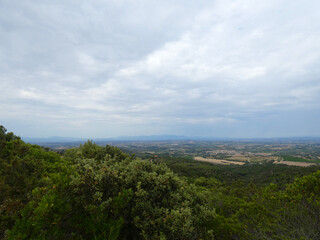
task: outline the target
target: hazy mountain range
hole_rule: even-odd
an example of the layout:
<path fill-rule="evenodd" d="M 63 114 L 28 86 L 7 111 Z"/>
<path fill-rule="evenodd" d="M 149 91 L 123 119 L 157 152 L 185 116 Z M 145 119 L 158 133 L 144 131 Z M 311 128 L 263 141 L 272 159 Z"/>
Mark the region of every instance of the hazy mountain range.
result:
<path fill-rule="evenodd" d="M 95 138 L 89 139 L 98 142 L 122 141 L 180 141 L 187 140 L 210 141 L 320 141 L 320 137 L 308 137 L 310 136 L 302 137 L 293 137 L 271 138 L 231 138 L 223 137 L 194 137 L 171 135 L 151 135 L 149 136 L 122 136 L 111 138 Z M 49 143 L 60 142 L 58 143 L 65 142 L 84 142 L 88 140 L 87 138 L 66 137 L 52 136 L 53 137 L 40 138 L 22 137 L 23 140 L 30 143 Z"/>

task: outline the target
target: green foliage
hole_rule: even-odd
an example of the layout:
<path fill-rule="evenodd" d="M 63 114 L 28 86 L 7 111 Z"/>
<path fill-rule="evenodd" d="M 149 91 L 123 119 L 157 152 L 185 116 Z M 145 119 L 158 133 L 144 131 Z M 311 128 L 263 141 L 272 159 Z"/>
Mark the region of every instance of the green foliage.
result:
<path fill-rule="evenodd" d="M 78 148 L 67 151 L 64 157 L 64 165 L 60 167 L 59 172 L 55 171 L 48 174 L 48 178 L 42 178 L 43 184 L 34 189 L 28 203 L 24 208 L 11 231 L 8 231 L 8 239 L 63 239 L 67 238 L 84 239 L 198 239 L 212 239 L 213 233 L 215 214 L 214 208 L 206 206 L 206 200 L 197 191 L 195 187 L 190 186 L 176 175 L 163 164 L 156 164 L 131 157 L 123 153 L 118 149 L 110 146 L 100 147 L 90 141 Z M 41 160 L 42 153 L 32 148 L 31 155 Z M 57 164 L 48 152 L 47 163 Z M 50 168 L 42 171 L 49 172 Z"/>
<path fill-rule="evenodd" d="M 276 239 L 317 239 L 320 234 L 320 172 L 313 168 L 290 168 L 269 164 L 242 166 L 226 166 L 221 168 L 204 163 L 196 163 L 189 159 L 182 158 L 170 159 L 168 166 L 185 177 L 177 176 L 165 163 L 137 159 L 122 152 L 117 148 L 110 146 L 101 147 L 91 141 L 65 152 L 63 156 L 34 145 L 27 144 L 0 126 L 0 238 L 11 239 L 148 239 Z M 300 176 L 308 173 L 312 174 L 297 178 L 292 182 L 292 175 Z M 259 174 L 262 179 L 257 181 Z"/>
<path fill-rule="evenodd" d="M 90 205 L 94 196 L 98 196 L 99 201 L 103 204 L 114 218 L 122 218 L 124 221 L 121 237 L 126 239 L 130 238 L 159 239 L 165 236 L 170 239 L 194 239 L 201 236 L 205 237 L 208 231 L 202 232 L 194 228 L 194 222 L 199 219 L 194 217 L 206 211 L 206 216 L 214 217 L 214 211 L 209 209 L 198 209 L 202 202 L 196 197 L 196 193 L 191 190 L 185 182 L 180 179 L 174 174 L 164 165 L 157 165 L 147 161 L 136 160 L 122 153 L 118 149 L 108 146 L 100 149 L 105 155 L 104 159 L 86 159 L 81 146 L 78 152 L 78 158 L 76 168 L 80 174 L 73 177 L 72 183 L 77 191 L 77 202 L 83 202 L 83 205 Z M 115 207 L 110 203 L 110 198 L 114 198 L 120 192 L 128 188 L 132 193 L 129 201 L 123 207 Z"/>
<path fill-rule="evenodd" d="M 240 181 L 248 185 L 251 181 L 258 186 L 267 187 L 270 183 L 274 183 L 278 185 L 282 188 L 285 188 L 286 184 L 292 183 L 295 177 L 300 177 L 314 172 L 320 170 L 320 166 L 303 167 L 289 166 L 282 164 L 277 164 L 269 163 L 241 165 L 242 166 L 234 165 L 227 166 L 225 165 L 214 165 L 209 163 L 201 162 L 182 157 L 170 158 L 172 157 L 163 157 L 157 161 L 165 163 L 175 172 L 182 176 L 193 178 L 204 177 L 209 178 L 213 177 L 224 183 L 229 185 L 232 184 L 236 181 Z"/>
<path fill-rule="evenodd" d="M 306 159 L 298 157 L 292 156 L 284 156 L 282 157 L 284 161 L 300 162 L 308 162 L 315 163 L 319 163 L 319 160 L 314 160 Z"/>
<path fill-rule="evenodd" d="M 21 210 L 30 199 L 30 193 L 34 188 L 45 185 L 45 178 L 49 176 L 52 173 L 61 171 L 61 166 L 65 164 L 64 160 L 57 154 L 53 152 L 49 152 L 38 146 L 24 143 L 20 138 L 11 133 L 6 133 L 6 129 L 1 126 L 0 137 L 1 141 L 0 142 L 0 193 L 0 238 L 3 237 L 4 231 L 12 226 L 14 222 L 19 216 Z"/>
<path fill-rule="evenodd" d="M 319 195 L 320 170 L 314 173 L 297 179 L 292 183 L 288 185 L 284 190 L 279 189 L 276 184 L 271 184 L 267 187 L 254 190 L 252 187 L 230 186 L 231 190 L 236 189 L 240 190 L 242 194 L 236 193 L 229 190 L 229 194 L 224 195 L 224 199 L 220 205 L 217 204 L 217 213 L 226 217 L 235 218 L 242 223 L 248 234 L 245 239 L 315 239 L 320 235 L 319 220 L 320 212 Z"/>

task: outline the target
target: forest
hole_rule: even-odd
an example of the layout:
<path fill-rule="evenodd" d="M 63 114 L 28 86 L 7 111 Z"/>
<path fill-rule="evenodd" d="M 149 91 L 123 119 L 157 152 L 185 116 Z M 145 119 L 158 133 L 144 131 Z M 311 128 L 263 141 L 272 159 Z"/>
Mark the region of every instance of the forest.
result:
<path fill-rule="evenodd" d="M 320 239 L 320 173 L 318 165 L 304 168 L 266 163 L 247 166 L 215 166 L 208 163 L 198 162 L 186 157 L 160 157 L 156 159 L 142 159 L 122 151 L 118 148 L 110 145 L 100 146 L 90 141 L 62 152 L 57 152 L 47 148 L 27 143 L 0 125 L 0 239 L 108 239 L 112 240 L 137 239 L 179 239 L 183 240 L 208 239 L 228 239 L 239 240 L 243 239 L 302 240 Z"/>

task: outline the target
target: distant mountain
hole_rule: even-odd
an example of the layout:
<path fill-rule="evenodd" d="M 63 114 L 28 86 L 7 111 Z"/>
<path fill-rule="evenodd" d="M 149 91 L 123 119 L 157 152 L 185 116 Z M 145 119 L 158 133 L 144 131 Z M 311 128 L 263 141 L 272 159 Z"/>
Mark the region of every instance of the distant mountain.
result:
<path fill-rule="evenodd" d="M 186 140 L 190 139 L 189 137 L 172 135 L 152 135 L 148 136 L 122 136 L 115 138 L 111 139 L 113 140 L 124 141 L 162 141 L 179 140 Z"/>
<path fill-rule="evenodd" d="M 66 137 L 53 136 L 51 137 L 41 138 L 23 137 L 22 138 L 25 142 L 34 143 L 40 143 L 44 142 L 48 143 L 57 142 L 76 142 L 80 141 L 80 142 L 88 140 L 84 138 Z"/>
<path fill-rule="evenodd" d="M 111 138 L 88 138 L 98 142 L 105 141 L 162 141 L 183 140 L 189 140 L 193 138 L 183 136 L 169 135 L 153 135 L 149 136 L 123 136 Z M 37 138 L 25 137 L 21 138 L 26 142 L 33 143 L 47 143 L 68 142 L 83 142 L 88 140 L 87 138 L 83 138 L 67 137 L 51 136 L 53 137 L 41 138 Z"/>
<path fill-rule="evenodd" d="M 66 137 L 62 137 L 56 136 L 44 138 L 35 138 L 25 137 L 21 138 L 26 142 L 33 143 L 68 143 L 75 142 L 79 143 L 84 142 L 90 139 L 96 142 L 119 142 L 123 141 L 124 142 L 128 141 L 131 142 L 135 141 L 139 142 L 158 141 L 182 141 L 186 140 L 205 141 L 235 141 L 258 142 L 289 142 L 312 141 L 320 141 L 320 137 L 289 137 L 267 138 L 238 138 L 216 137 L 192 137 L 172 135 L 151 135 L 147 136 L 123 136 L 111 138 L 86 138 Z"/>

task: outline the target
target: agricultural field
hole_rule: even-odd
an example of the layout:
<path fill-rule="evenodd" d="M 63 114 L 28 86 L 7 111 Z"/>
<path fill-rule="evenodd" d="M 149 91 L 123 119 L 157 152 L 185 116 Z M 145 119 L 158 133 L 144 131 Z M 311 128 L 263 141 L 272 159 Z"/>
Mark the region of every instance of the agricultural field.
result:
<path fill-rule="evenodd" d="M 194 160 L 198 161 L 207 162 L 214 164 L 230 165 L 234 164 L 238 165 L 242 165 L 246 163 L 242 161 L 235 161 L 225 160 L 209 158 L 198 157 L 194 157 Z"/>
<path fill-rule="evenodd" d="M 255 140 L 206 141 L 185 140 L 177 141 L 150 141 L 142 142 L 126 141 L 115 141 L 111 142 L 103 141 L 97 141 L 96 143 L 102 146 L 107 144 L 118 147 L 123 151 L 129 154 L 135 154 L 135 156 L 144 159 L 156 160 L 164 156 L 174 157 L 188 157 L 196 161 L 205 161 L 214 164 L 230 165 L 234 164 L 238 165 L 242 165 L 266 163 L 283 164 L 293 166 L 311 166 L 320 164 L 320 140 L 267 140 L 263 141 Z M 45 143 L 39 144 L 59 152 L 62 152 L 71 147 L 81 144 L 74 142 L 72 143 Z"/>
<path fill-rule="evenodd" d="M 119 143 L 116 145 L 123 150 L 129 152 L 134 152 L 138 157 L 154 159 L 165 156 L 177 157 L 181 156 L 190 157 L 197 161 L 205 161 L 214 164 L 232 165 L 255 164 L 266 163 L 283 164 L 293 166 L 300 166 L 300 167 L 316 165 L 320 165 L 320 142 L 267 142 L 227 141 L 223 142 L 219 141 L 178 141 L 174 142 L 162 142 L 128 143 Z"/>

